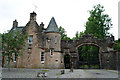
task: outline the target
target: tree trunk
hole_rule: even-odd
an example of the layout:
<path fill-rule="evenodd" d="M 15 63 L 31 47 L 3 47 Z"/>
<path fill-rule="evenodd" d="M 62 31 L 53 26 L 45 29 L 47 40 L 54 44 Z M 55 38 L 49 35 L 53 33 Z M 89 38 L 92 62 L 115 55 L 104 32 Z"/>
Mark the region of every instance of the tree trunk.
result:
<path fill-rule="evenodd" d="M 4 56 L 2 54 L 2 67 L 4 67 Z"/>
<path fill-rule="evenodd" d="M 8 71 L 10 71 L 10 57 L 8 57 Z"/>

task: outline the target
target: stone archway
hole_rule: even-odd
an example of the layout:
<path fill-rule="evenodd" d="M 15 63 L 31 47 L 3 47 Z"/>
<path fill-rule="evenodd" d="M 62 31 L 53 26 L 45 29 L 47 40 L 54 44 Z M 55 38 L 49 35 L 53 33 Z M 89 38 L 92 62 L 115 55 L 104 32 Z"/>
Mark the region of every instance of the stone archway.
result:
<path fill-rule="evenodd" d="M 109 57 L 109 55 L 111 55 L 115 56 L 115 54 L 111 52 L 115 51 L 114 50 L 113 48 L 114 42 L 114 38 L 113 36 L 109 37 L 111 36 L 107 36 L 102 40 L 101 40 L 97 38 L 92 35 L 88 34 L 85 34 L 87 35 L 83 35 L 80 39 L 79 37 L 79 40 L 74 40 L 76 41 L 71 40 L 67 41 L 66 40 L 62 40 L 61 43 L 62 44 L 61 47 L 62 52 L 63 52 L 64 54 L 67 49 L 67 53 L 72 54 L 70 55 L 71 57 L 71 64 L 73 61 L 74 65 L 73 63 L 74 66 L 72 67 L 77 68 L 79 61 L 78 47 L 82 46 L 83 45 L 93 45 L 99 47 L 99 54 L 100 68 L 107 69 L 109 65 L 110 66 L 113 66 L 112 67 L 108 69 L 111 69 L 116 68 L 112 65 L 114 65 L 113 62 L 114 64 L 115 60 L 110 60 L 112 57 L 113 56 Z M 106 64 L 107 62 L 107 66 Z"/>
<path fill-rule="evenodd" d="M 80 45 L 77 47 L 77 53 L 79 57 L 78 60 L 79 58 L 78 62 L 79 64 L 78 68 L 83 69 L 87 69 L 85 68 L 90 69 L 99 69 L 101 64 L 101 58 L 100 51 L 100 47 L 96 44 L 84 43 Z M 90 49 L 91 47 L 95 48 L 91 50 Z M 85 49 L 86 47 L 88 49 Z M 83 47 L 84 49 L 82 49 Z"/>
<path fill-rule="evenodd" d="M 104 60 L 103 57 L 106 51 L 106 53 L 108 53 L 111 51 L 113 51 L 113 43 L 114 45 L 113 41 L 114 43 L 114 38 L 113 37 L 109 37 L 107 36 L 103 39 L 105 40 L 100 40 L 95 37 L 92 35 L 83 35 L 83 37 L 78 40 L 75 41 L 75 44 L 76 52 L 79 56 L 78 51 L 78 47 L 82 46 L 83 45 L 93 45 L 99 47 L 99 56 L 100 68 L 104 68 L 106 66 L 103 65 L 105 61 L 102 60 Z M 108 54 L 108 55 L 109 55 L 110 54 Z"/>

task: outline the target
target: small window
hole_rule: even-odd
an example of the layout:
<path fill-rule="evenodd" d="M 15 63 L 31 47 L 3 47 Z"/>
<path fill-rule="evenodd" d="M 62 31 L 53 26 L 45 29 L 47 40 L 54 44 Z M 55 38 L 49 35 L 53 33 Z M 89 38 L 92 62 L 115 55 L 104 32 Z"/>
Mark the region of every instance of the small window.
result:
<path fill-rule="evenodd" d="M 57 42 L 57 36 L 55 36 L 54 41 L 56 45 Z"/>
<path fill-rule="evenodd" d="M 32 44 L 33 40 L 33 35 L 30 35 L 28 39 L 28 43 L 31 44 Z"/>
<path fill-rule="evenodd" d="M 53 49 L 51 49 L 50 52 L 50 56 L 53 56 Z"/>
<path fill-rule="evenodd" d="M 45 53 L 43 51 L 41 54 L 41 63 L 44 63 L 45 61 Z"/>
<path fill-rule="evenodd" d="M 14 56 L 14 62 L 16 62 L 17 55 L 15 53 Z"/>

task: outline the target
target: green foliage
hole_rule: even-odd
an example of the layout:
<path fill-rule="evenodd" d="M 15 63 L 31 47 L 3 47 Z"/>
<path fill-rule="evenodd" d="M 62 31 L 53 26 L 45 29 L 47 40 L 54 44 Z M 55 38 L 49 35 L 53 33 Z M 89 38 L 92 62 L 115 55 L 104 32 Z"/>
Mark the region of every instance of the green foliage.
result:
<path fill-rule="evenodd" d="M 96 65 L 91 64 L 90 67 L 93 68 L 99 68 L 99 65 L 98 64 Z M 88 68 L 90 66 L 86 65 L 81 65 L 80 67 L 84 68 Z"/>
<path fill-rule="evenodd" d="M 76 36 L 71 39 L 74 40 L 79 40 L 77 39 L 81 38 L 84 33 L 85 32 L 80 32 L 79 34 L 78 30 L 75 35 Z"/>
<path fill-rule="evenodd" d="M 115 44 L 114 49 L 116 50 L 120 50 L 120 38 L 117 40 L 115 40 Z"/>
<path fill-rule="evenodd" d="M 19 31 L 16 31 L 12 32 L 14 31 L 10 31 L 7 33 L 3 33 L 2 36 L 2 46 L 3 52 L 4 50 L 3 56 L 7 56 L 8 61 L 7 59 L 8 63 L 8 68 L 9 70 L 10 62 L 13 61 L 13 55 L 16 55 L 16 58 L 19 56 L 22 51 L 23 47 L 24 45 L 25 47 L 25 41 L 27 38 L 27 34 L 23 34 Z"/>
<path fill-rule="evenodd" d="M 104 7 L 99 4 L 95 6 L 94 5 L 94 9 L 88 12 L 90 12 L 90 17 L 89 17 L 87 22 L 86 23 L 86 27 L 85 25 L 86 28 L 85 33 L 88 34 L 92 34 L 100 39 L 101 39 L 105 38 L 103 37 L 110 33 L 107 31 L 110 29 L 112 25 L 111 22 L 111 17 L 110 19 L 108 14 L 103 14 L 104 10 L 105 11 Z"/>
<path fill-rule="evenodd" d="M 96 64 L 94 65 L 93 61 L 94 63 L 94 61 L 99 62 L 99 57 L 98 59 L 99 54 L 98 56 L 99 50 L 99 48 L 95 46 L 89 45 L 83 45 L 85 46 L 80 46 L 82 47 L 78 48 L 79 56 L 80 61 L 87 62 L 89 62 L 92 69 L 93 66 L 95 68 L 95 65 L 98 65 Z M 85 67 L 83 68 L 88 67 L 88 65 L 86 66 L 85 64 L 79 67 Z M 100 66 L 96 67 L 96 68 L 100 68 L 98 67 Z"/>
<path fill-rule="evenodd" d="M 61 40 L 70 40 L 70 37 L 67 37 L 67 35 L 65 29 L 60 26 L 59 29 L 59 30 L 61 34 Z"/>
<path fill-rule="evenodd" d="M 41 70 L 44 72 L 49 72 L 49 70 Z"/>
<path fill-rule="evenodd" d="M 78 40 L 79 39 L 79 35 L 78 30 L 75 35 L 75 37 L 71 38 L 74 40 Z"/>
<path fill-rule="evenodd" d="M 2 34 L 0 32 L 0 49 L 2 49 Z"/>

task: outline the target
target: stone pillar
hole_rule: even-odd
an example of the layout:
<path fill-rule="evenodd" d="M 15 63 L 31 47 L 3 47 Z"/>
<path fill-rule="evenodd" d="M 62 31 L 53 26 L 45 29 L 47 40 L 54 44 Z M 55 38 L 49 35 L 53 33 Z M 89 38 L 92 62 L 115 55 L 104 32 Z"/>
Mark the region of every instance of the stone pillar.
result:
<path fill-rule="evenodd" d="M 102 53 L 100 52 L 98 56 L 99 56 L 99 57 L 100 69 L 104 68 L 102 66 Z"/>
<path fill-rule="evenodd" d="M 117 70 L 120 71 L 120 61 L 119 63 L 120 59 L 120 50 L 116 51 L 116 58 L 117 66 Z"/>

